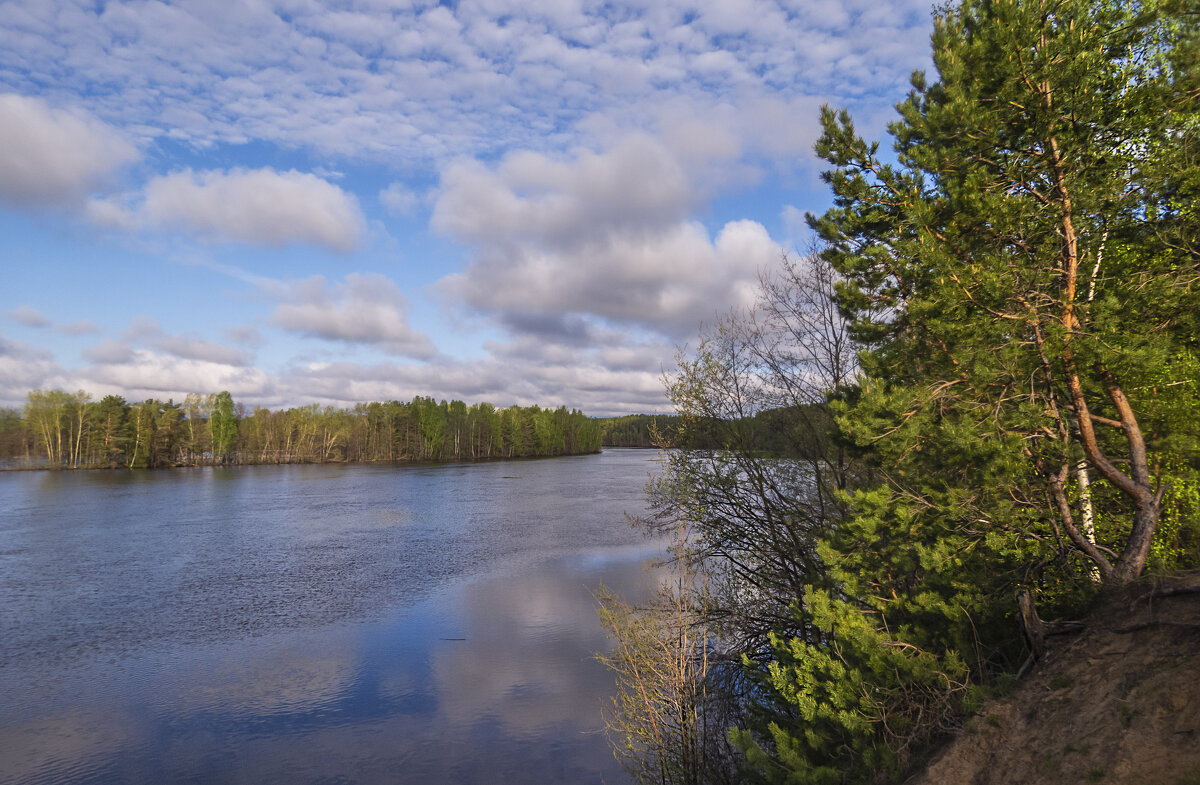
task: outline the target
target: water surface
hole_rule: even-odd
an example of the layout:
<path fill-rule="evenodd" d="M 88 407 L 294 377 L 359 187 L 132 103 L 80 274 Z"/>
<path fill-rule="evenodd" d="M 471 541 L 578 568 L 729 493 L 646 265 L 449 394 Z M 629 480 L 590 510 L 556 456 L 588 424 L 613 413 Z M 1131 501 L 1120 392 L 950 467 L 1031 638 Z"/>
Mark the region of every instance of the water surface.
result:
<path fill-rule="evenodd" d="M 180 782 L 281 783 L 378 783 L 625 782 L 602 735 L 599 711 L 614 682 L 591 655 L 607 646 L 590 593 L 601 581 L 633 597 L 647 593 L 653 583 L 641 564 L 660 550 L 626 526 L 623 514 L 642 510 L 644 482 L 656 466 L 652 452 L 611 450 L 601 455 L 519 462 L 430 466 L 293 466 L 139 472 L 7 473 L 0 476 L 0 756 L 0 783 Z"/>

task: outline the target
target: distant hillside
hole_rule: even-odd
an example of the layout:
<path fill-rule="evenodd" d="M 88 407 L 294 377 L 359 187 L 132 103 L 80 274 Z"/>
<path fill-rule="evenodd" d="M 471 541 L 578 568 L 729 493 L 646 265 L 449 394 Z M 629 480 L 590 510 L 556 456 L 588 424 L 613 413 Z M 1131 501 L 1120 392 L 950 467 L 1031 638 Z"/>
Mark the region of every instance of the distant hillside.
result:
<path fill-rule="evenodd" d="M 1101 602 L 1088 618 L 1085 632 L 1072 637 L 1050 637 L 1047 655 L 1010 695 L 986 704 L 959 735 L 909 785 L 1013 785 L 1017 783 L 1140 785 L 1197 785 L 1200 781 L 1200 571 L 1161 580 L 1145 580 Z"/>
<path fill-rule="evenodd" d="M 834 426 L 828 407 L 820 404 L 800 407 L 769 409 L 738 420 L 708 419 L 686 421 L 678 415 L 639 414 L 608 418 L 598 418 L 604 447 L 622 447 L 645 448 L 661 446 L 692 449 L 734 449 L 764 454 L 804 457 L 827 450 Z M 813 434 L 822 434 L 821 444 L 814 443 Z"/>
<path fill-rule="evenodd" d="M 666 446 L 678 446 L 675 442 L 682 419 L 675 415 L 659 415 L 635 414 L 616 417 L 596 419 L 601 429 L 603 447 L 649 448 L 663 445 L 655 439 L 655 431 L 667 442 Z"/>

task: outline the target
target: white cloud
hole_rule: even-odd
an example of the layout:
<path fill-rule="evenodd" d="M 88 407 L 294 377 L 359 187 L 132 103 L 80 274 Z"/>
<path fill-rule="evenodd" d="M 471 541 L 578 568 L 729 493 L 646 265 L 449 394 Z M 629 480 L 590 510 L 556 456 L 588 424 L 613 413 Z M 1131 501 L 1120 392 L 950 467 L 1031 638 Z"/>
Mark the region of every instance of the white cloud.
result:
<path fill-rule="evenodd" d="M 208 340 L 185 336 L 169 336 L 165 335 L 153 340 L 153 346 L 176 357 L 238 367 L 249 366 L 253 360 L 253 355 L 247 352 L 224 346 Z"/>
<path fill-rule="evenodd" d="M 68 111 L 52 107 L 45 100 L 14 94 L 0 94 L 0 204 L 22 209 L 76 206 L 94 190 L 110 184 L 116 171 L 139 158 L 137 150 L 114 129 L 83 111 Z"/>
<path fill-rule="evenodd" d="M 297 392 L 302 399 L 341 405 L 362 401 L 398 399 L 404 401 L 416 395 L 431 395 L 439 399 L 457 399 L 469 402 L 489 401 L 499 406 L 536 404 L 551 407 L 564 405 L 580 409 L 593 416 L 638 411 L 665 411 L 669 409 L 658 371 L 609 369 L 595 356 L 580 357 L 577 352 L 571 365 L 532 362 L 520 356 L 496 357 L 476 361 L 402 365 L 388 363 L 371 365 L 343 362 L 298 367 L 280 377 L 281 389 Z"/>
<path fill-rule="evenodd" d="M 264 340 L 248 323 L 222 333 L 235 347 L 155 329 L 91 349 L 96 367 L 68 375 L 48 357 L 25 357 L 21 379 L 103 393 L 128 380 L 127 398 L 152 394 L 136 373 L 162 373 L 173 393 L 241 384 L 239 398 L 264 403 L 336 402 L 422 394 L 513 402 L 566 403 L 600 411 L 664 408 L 657 364 L 713 314 L 750 301 L 758 268 L 776 263 L 780 250 L 761 224 L 725 218 L 745 193 L 746 217 L 761 216 L 761 196 L 749 188 L 769 176 L 782 192 L 806 177 L 821 102 L 850 106 L 866 134 L 877 134 L 913 68 L 928 62 L 929 0 L 670 0 L 603 3 L 544 0 L 468 0 L 447 4 L 368 0 L 327 4 L 298 0 L 245 3 L 7 0 L 0 32 L 0 88 L 43 98 L 6 97 L 15 146 L 0 144 L 0 205 L 60 205 L 79 210 L 94 226 L 148 236 L 178 230 L 206 241 L 280 247 L 302 242 L 341 252 L 383 244 L 350 191 L 371 183 L 358 197 L 403 218 L 433 205 L 435 230 L 471 248 L 469 264 L 437 285 L 437 291 L 507 330 L 506 343 L 488 343 L 483 361 L 451 362 L 410 324 L 410 310 L 392 282 L 377 276 L 316 278 L 279 286 L 261 280 L 282 257 L 245 261 L 241 249 L 205 249 L 212 270 L 256 269 L 235 278 L 272 296 L 271 329 L 338 342 L 313 351 L 346 359 L 365 346 L 428 362 L 369 365 L 341 362 L 289 372 L 280 378 L 254 375 L 246 349 Z M 263 150 L 308 172 L 228 167 Z M 118 192 L 114 179 L 138 155 L 134 145 L 154 152 Z M 125 237 L 139 253 L 161 256 L 161 236 Z M 427 197 L 423 184 L 440 171 L 441 189 Z M 182 293 L 153 307 L 191 307 Z M 43 162 L 39 180 L 28 175 L 25 159 Z M 716 196 L 720 221 L 704 219 Z M 233 317 L 264 327 L 260 314 Z M 783 216 L 785 241 L 795 225 Z"/>
<path fill-rule="evenodd" d="M 141 221 L 149 228 L 184 230 L 214 242 L 235 242 L 271 246 L 284 246 L 297 243 L 312 243 L 339 252 L 348 252 L 356 247 L 365 229 L 364 220 L 355 197 L 336 186 L 313 175 L 292 170 L 284 172 L 264 168 L 255 170 L 201 171 L 184 170 L 153 178 L 144 187 L 144 202 L 137 211 Z M 119 209 L 111 208 L 111 215 L 121 216 Z M 99 217 L 111 217 L 98 210 Z"/>
<path fill-rule="evenodd" d="M 478 249 L 466 271 L 448 276 L 437 284 L 440 291 L 481 311 L 491 313 L 516 332 L 560 333 L 564 328 L 563 315 L 594 317 L 614 324 L 641 325 L 678 340 L 694 333 L 701 321 L 727 309 L 751 304 L 758 271 L 777 262 L 782 252 L 759 223 L 751 221 L 730 221 L 713 240 L 702 225 L 686 218 L 702 195 L 671 152 L 652 139 L 637 133 L 603 154 L 583 150 L 565 162 L 529 152 L 509 155 L 493 170 L 476 163 L 461 163 L 446 171 L 432 226 Z"/>
<path fill-rule="evenodd" d="M 266 372 L 255 368 L 234 366 L 217 362 L 166 355 L 143 349 L 137 349 L 118 361 L 98 363 L 78 371 L 79 386 L 95 395 L 118 394 L 132 400 L 170 397 L 180 399 L 189 393 L 213 393 L 228 389 L 235 397 L 265 397 L 274 394 L 274 381 Z"/>
<path fill-rule="evenodd" d="M 28 327 L 39 328 L 43 328 L 48 326 L 52 323 L 45 316 L 35 309 L 27 306 L 20 306 L 5 312 L 6 316 Z"/>
<path fill-rule="evenodd" d="M 628 341 L 619 331 L 600 332 L 597 336 L 605 346 L 594 349 L 525 336 L 508 343 L 489 343 L 487 357 L 462 361 L 439 357 L 427 363 L 300 362 L 277 377 L 255 368 L 178 357 L 116 341 L 104 341 L 82 352 L 87 365 L 68 372 L 54 362 L 50 353 L 22 342 L 0 339 L 0 405 L 20 405 L 30 388 L 84 389 L 96 398 L 115 393 L 129 400 L 181 398 L 190 392 L 210 393 L 228 388 L 239 402 L 276 408 L 316 403 L 347 406 L 364 401 L 397 399 L 408 400 L 417 395 L 508 405 L 572 406 L 594 415 L 670 410 L 661 385 L 661 360 L 672 352 L 666 343 Z M 141 321 L 139 328 L 152 328 L 151 322 Z"/>
<path fill-rule="evenodd" d="M 103 365 L 127 363 L 133 359 L 134 351 L 127 343 L 112 340 L 108 340 L 86 348 L 81 353 L 81 357 L 90 362 Z"/>
<path fill-rule="evenodd" d="M 613 114 L 646 131 L 651 108 L 677 96 L 742 110 L 764 96 L 882 100 L 889 105 L 903 92 L 910 69 L 928 62 L 929 0 L 864 1 L 710 0 L 706 2 L 542 3 L 463 0 L 452 7 L 423 4 L 358 2 L 333 8 L 320 3 L 245 3 L 214 10 L 207 4 L 111 2 L 98 6 L 10 0 L 0 35 L 0 66 L 9 85 L 32 94 L 49 83 L 100 116 L 134 129 L 144 138 L 169 135 L 198 146 L 260 139 L 286 147 L 304 146 L 341 155 L 407 161 L 443 161 L 454 156 L 481 156 L 518 145 L 556 151 L 594 142 L 580 132 L 589 117 Z M 776 126 L 765 132 L 787 137 L 792 129 Z"/>
<path fill-rule="evenodd" d="M 192 335 L 173 335 L 164 332 L 155 318 L 143 316 L 135 318 L 123 333 L 125 341 L 140 343 L 178 358 L 234 367 L 247 367 L 254 361 L 251 353 L 226 346 Z M 84 351 L 83 356 L 91 361 L 102 364 L 118 364 L 128 362 L 134 351 L 129 345 L 107 340 Z"/>
<path fill-rule="evenodd" d="M 566 161 L 529 151 L 511 152 L 494 171 L 476 162 L 460 162 L 445 170 L 432 222 L 434 228 L 464 242 L 483 246 L 525 244 L 564 247 L 602 239 L 613 232 L 639 233 L 685 217 L 706 195 L 698 192 L 675 156 L 658 141 L 640 132 L 627 137 L 604 154 L 581 149 Z"/>
<path fill-rule="evenodd" d="M 520 325 L 522 315 L 569 313 L 594 315 L 612 323 L 642 325 L 675 339 L 687 338 L 716 313 L 752 304 L 758 271 L 777 262 L 782 252 L 758 222 L 740 221 L 727 224 L 713 242 L 701 224 L 690 222 L 676 224 L 651 237 L 614 237 L 601 244 L 577 249 L 546 252 L 522 249 L 502 259 L 485 258 L 474 262 L 465 273 L 449 276 L 440 283 L 443 290 L 480 310 L 501 314 L 506 325 Z"/>
<path fill-rule="evenodd" d="M 426 335 L 410 327 L 406 314 L 406 301 L 394 284 L 383 276 L 375 274 L 349 274 L 344 283 L 329 287 L 323 277 L 319 276 L 276 287 L 273 294 L 286 301 L 277 306 L 272 317 L 272 323 L 286 330 L 310 337 L 347 343 L 373 345 L 391 354 L 427 360 L 436 354 L 436 349 Z"/>
<path fill-rule="evenodd" d="M 34 389 L 56 387 L 68 389 L 77 389 L 63 382 L 63 369 L 55 361 L 50 352 L 21 341 L 0 337 L 0 403 L 19 407 L 26 399 L 28 392 Z"/>
<path fill-rule="evenodd" d="M 805 254 L 817 241 L 815 234 L 808 226 L 806 212 L 792 205 L 786 205 L 781 210 L 780 217 L 788 244 L 794 249 Z"/>

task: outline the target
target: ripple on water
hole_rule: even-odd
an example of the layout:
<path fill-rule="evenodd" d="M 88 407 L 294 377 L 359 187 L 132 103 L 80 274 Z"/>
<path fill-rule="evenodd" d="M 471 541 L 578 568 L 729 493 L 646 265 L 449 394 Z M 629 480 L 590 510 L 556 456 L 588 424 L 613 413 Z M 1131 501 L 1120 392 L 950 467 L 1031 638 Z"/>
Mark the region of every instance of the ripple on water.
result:
<path fill-rule="evenodd" d="M 61 783 L 137 781 L 248 782 L 621 782 L 599 730 L 597 708 L 612 681 L 591 655 L 607 645 L 588 588 L 598 583 L 646 589 L 639 561 L 657 550 L 625 527 L 623 515 L 640 509 L 647 468 L 643 454 L 608 454 L 587 458 L 464 467 L 283 467 L 143 473 L 61 473 L 0 476 L 0 695 L 0 783 Z"/>

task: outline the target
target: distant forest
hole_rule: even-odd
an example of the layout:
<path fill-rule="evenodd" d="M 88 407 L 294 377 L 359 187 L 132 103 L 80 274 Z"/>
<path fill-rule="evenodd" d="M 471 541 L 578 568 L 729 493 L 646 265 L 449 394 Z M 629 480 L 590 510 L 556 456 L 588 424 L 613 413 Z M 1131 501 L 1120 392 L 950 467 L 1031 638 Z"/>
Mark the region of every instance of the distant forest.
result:
<path fill-rule="evenodd" d="M 416 397 L 410 402 L 361 403 L 349 408 L 313 405 L 272 411 L 261 407 L 248 411 L 225 392 L 213 395 L 188 394 L 183 402 L 153 400 L 131 403 L 113 394 L 96 401 L 85 391 L 33 390 L 22 409 L 0 409 L 0 465 L 9 468 L 142 468 L 207 465 L 350 462 L 482 460 L 592 453 L 601 450 L 601 424 L 576 410 L 541 408 L 537 406 L 497 408 L 489 403 L 439 402 L 430 397 Z"/>
<path fill-rule="evenodd" d="M 766 409 L 747 417 L 728 419 L 691 417 L 686 423 L 679 415 L 639 414 L 601 419 L 600 423 L 603 447 L 647 448 L 652 447 L 711 450 L 731 449 L 736 441 L 736 448 L 766 455 L 807 458 L 817 457 L 827 449 L 824 443 L 835 427 L 827 404 L 808 405 Z M 813 433 L 823 434 L 819 444 L 814 440 Z"/>
<path fill-rule="evenodd" d="M 602 433 L 602 443 L 604 447 L 632 448 L 647 448 L 667 446 L 677 446 L 674 441 L 675 435 L 679 430 L 680 418 L 675 415 L 661 415 L 633 414 L 599 420 Z"/>

